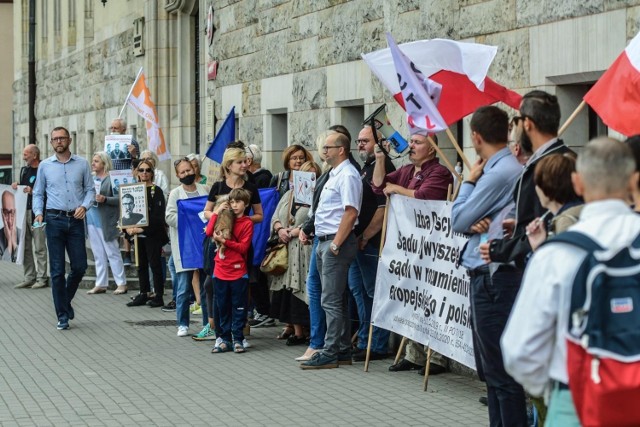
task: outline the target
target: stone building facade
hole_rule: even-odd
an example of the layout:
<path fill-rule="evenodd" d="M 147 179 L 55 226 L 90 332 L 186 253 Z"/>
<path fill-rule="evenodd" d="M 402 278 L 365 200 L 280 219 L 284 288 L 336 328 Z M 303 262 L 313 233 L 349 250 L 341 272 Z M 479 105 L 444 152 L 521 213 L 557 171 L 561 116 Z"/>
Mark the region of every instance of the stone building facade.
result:
<path fill-rule="evenodd" d="M 390 31 L 399 43 L 438 37 L 496 45 L 499 49 L 488 76 L 521 94 L 536 87 L 558 94 L 564 118 L 568 117 L 595 80 L 606 70 L 640 28 L 640 0 L 392 0 L 107 0 L 104 5 L 94 0 L 56 0 L 38 3 L 37 115 L 39 145 L 47 145 L 47 134 L 54 125 L 67 125 L 76 138 L 75 151 L 85 156 L 100 148 L 110 119 L 118 114 L 139 67 L 143 67 L 172 153 L 175 158 L 193 152 L 204 153 L 214 132 L 234 105 L 239 139 L 264 147 L 266 166 L 279 171 L 281 150 L 291 143 L 301 143 L 315 149 L 315 136 L 332 124 L 343 123 L 356 135 L 363 119 L 382 103 L 388 103 L 390 120 L 399 128 L 406 130 L 402 112 L 360 58 L 360 54 L 386 47 L 385 32 Z M 14 66 L 14 144 L 17 151 L 28 141 L 26 68 L 27 0 L 16 1 L 14 9 L 16 28 Z M 609 132 L 591 110 L 585 108 L 563 136 L 570 145 L 580 147 L 592 136 Z M 124 109 L 132 132 L 145 145 L 144 122 L 129 109 Z M 464 121 L 451 129 L 464 146 L 469 147 L 468 127 Z M 440 136 L 446 155 L 454 162 L 456 155 L 445 135 Z M 219 63 L 216 79 L 207 80 L 207 66 L 215 61 Z M 209 7 L 215 30 L 210 42 L 206 35 Z M 134 36 L 142 34 L 144 53 L 134 51 Z M 467 147 L 468 157 L 476 157 Z"/>

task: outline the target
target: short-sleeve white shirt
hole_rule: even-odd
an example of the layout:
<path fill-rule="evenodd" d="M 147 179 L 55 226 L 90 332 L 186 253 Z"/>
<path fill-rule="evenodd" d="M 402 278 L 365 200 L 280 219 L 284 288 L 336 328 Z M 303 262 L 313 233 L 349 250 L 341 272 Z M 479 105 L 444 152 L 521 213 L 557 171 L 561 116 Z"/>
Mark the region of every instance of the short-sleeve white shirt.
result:
<path fill-rule="evenodd" d="M 362 182 L 359 174 L 355 167 L 347 159 L 331 170 L 327 181 L 322 191 L 315 214 L 315 231 L 316 235 L 320 236 L 336 234 L 347 206 L 353 207 L 359 212 L 361 207 L 362 195 Z"/>

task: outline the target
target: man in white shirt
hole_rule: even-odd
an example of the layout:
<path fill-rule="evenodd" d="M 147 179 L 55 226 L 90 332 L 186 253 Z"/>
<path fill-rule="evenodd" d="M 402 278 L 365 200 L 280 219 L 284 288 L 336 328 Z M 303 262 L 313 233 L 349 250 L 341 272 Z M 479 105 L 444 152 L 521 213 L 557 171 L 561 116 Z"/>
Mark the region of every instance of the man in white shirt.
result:
<path fill-rule="evenodd" d="M 501 341 L 505 370 L 533 396 L 550 395 L 550 405 L 545 426 L 580 426 L 568 387 L 566 335 L 568 328 L 569 311 L 572 285 L 577 271 L 586 256 L 586 251 L 565 243 L 552 243 L 537 250 L 527 266 L 523 282 Z M 586 203 L 578 223 L 569 229 L 580 232 L 592 238 L 603 247 L 615 251 L 629 245 L 640 232 L 640 217 L 629 208 L 626 202 L 631 188 L 637 185 L 638 179 L 634 158 L 629 148 L 619 141 L 607 138 L 600 138 L 590 142 L 578 158 L 572 181 L 577 194 L 582 196 Z"/>
<path fill-rule="evenodd" d="M 344 134 L 334 133 L 327 137 L 322 149 L 326 161 L 332 168 L 328 179 L 322 191 L 315 213 L 315 232 L 319 242 L 316 254 L 316 260 L 322 286 L 321 304 L 326 314 L 327 329 L 324 350 L 314 354 L 311 360 L 304 362 L 299 366 L 303 369 L 320 369 L 337 368 L 340 363 L 351 364 L 351 340 L 346 289 L 348 270 L 357 253 L 357 240 L 353 232 L 361 206 L 362 196 L 362 185 L 358 171 L 349 161 L 350 141 Z"/>

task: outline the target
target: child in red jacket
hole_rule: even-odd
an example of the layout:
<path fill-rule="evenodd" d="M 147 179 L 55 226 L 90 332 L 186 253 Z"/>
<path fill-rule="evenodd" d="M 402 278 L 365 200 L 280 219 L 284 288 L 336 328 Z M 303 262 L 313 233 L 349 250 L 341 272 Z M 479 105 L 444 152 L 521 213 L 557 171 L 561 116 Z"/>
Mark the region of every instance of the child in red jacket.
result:
<path fill-rule="evenodd" d="M 215 264 L 213 277 L 215 301 L 219 314 L 219 339 L 211 352 L 216 353 L 230 351 L 232 339 L 234 352 L 241 353 L 245 351 L 243 344 L 244 337 L 243 331 L 246 321 L 245 305 L 247 301 L 248 274 L 247 257 L 253 234 L 253 225 L 249 217 L 244 215 L 245 208 L 250 202 L 250 193 L 242 188 L 232 189 L 229 195 L 229 202 L 216 207 L 206 229 L 206 235 L 212 237 L 215 241 L 226 245 L 224 258 L 220 258 L 219 253 L 214 256 Z M 230 208 L 236 217 L 231 239 L 227 239 L 214 233 L 214 226 L 219 213 L 223 209 Z"/>

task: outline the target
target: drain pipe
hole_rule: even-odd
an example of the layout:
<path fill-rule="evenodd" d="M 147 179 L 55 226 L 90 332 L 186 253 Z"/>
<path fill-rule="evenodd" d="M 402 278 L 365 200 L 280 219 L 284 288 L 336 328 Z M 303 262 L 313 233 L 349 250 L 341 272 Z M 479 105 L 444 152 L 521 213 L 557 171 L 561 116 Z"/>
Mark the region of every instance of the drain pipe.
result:
<path fill-rule="evenodd" d="M 29 16 L 28 49 L 28 109 L 29 131 L 29 142 L 32 144 L 37 144 L 36 131 L 35 105 L 36 97 L 36 86 L 35 53 L 35 24 L 35 0 L 29 0 Z"/>

